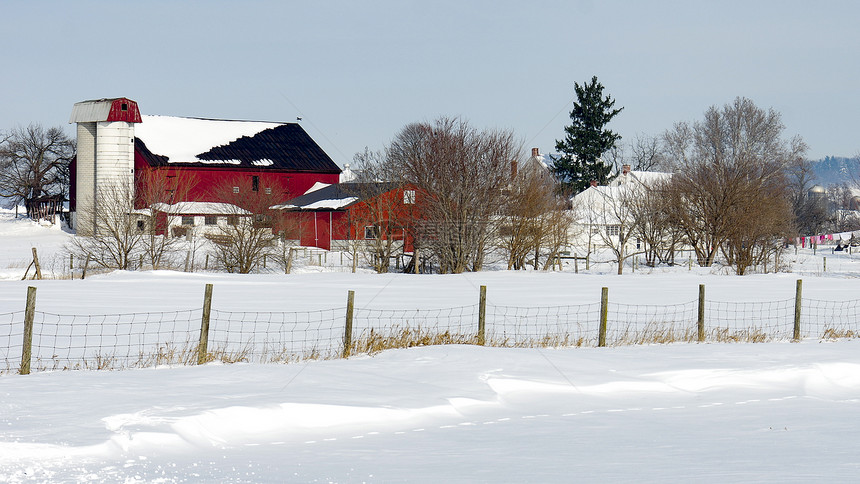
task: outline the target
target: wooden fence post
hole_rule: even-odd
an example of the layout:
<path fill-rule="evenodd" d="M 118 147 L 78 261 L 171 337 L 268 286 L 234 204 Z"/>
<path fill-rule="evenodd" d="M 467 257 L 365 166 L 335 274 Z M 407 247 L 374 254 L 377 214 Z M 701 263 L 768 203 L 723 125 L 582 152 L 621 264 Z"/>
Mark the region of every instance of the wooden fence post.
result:
<path fill-rule="evenodd" d="M 69 266 L 70 272 L 73 272 L 74 268 L 74 254 L 71 254 L 70 252 L 70 261 Z"/>
<path fill-rule="evenodd" d="M 415 247 L 413 250 L 413 254 L 414 274 L 419 274 L 419 261 L 420 259 L 419 248 Z"/>
<path fill-rule="evenodd" d="M 700 283 L 699 288 L 698 308 L 697 331 L 697 342 L 704 342 L 705 340 L 705 285 Z"/>
<path fill-rule="evenodd" d="M 90 260 L 90 256 L 88 253 L 87 256 L 85 260 L 84 267 L 83 265 L 81 280 L 85 279 L 86 274 L 88 266 Z"/>
<path fill-rule="evenodd" d="M 827 260 L 826 256 L 824 257 L 823 258 L 823 272 L 826 272 L 827 270 Z M 38 269 L 38 264 L 37 266 L 37 271 Z M 34 250 L 35 252 L 35 249 Z M 41 277 L 40 278 L 41 280 Z"/>
<path fill-rule="evenodd" d="M 42 276 L 40 264 L 38 259 L 37 250 L 35 247 L 32 247 L 33 260 L 35 267 L 36 274 L 36 278 L 40 280 L 42 279 Z"/>
<path fill-rule="evenodd" d="M 800 333 L 800 323 L 802 303 L 802 280 L 798 279 L 796 283 L 795 311 L 794 314 L 793 341 L 799 341 L 801 336 Z"/>
<path fill-rule="evenodd" d="M 24 375 L 29 374 L 31 369 L 32 347 L 32 341 L 35 309 L 36 287 L 29 286 L 27 292 L 26 305 L 24 323 L 23 347 L 21 364 L 19 374 Z"/>
<path fill-rule="evenodd" d="M 350 356 L 352 340 L 353 319 L 354 311 L 354 291 L 349 289 L 348 294 L 346 313 L 345 326 L 343 342 L 343 358 L 347 358 Z"/>
<path fill-rule="evenodd" d="M 290 274 L 292 266 L 292 264 L 295 248 L 291 247 L 290 246 L 288 253 L 286 264 L 285 271 L 286 274 Z"/>
<path fill-rule="evenodd" d="M 205 288 L 200 335 L 198 350 L 198 357 L 197 364 L 200 365 L 206 363 L 208 359 L 208 339 L 210 324 L 211 306 L 213 286 L 212 284 L 206 284 Z"/>
<path fill-rule="evenodd" d="M 486 341 L 485 322 L 486 324 L 486 286 L 482 285 L 480 288 L 479 303 L 478 326 L 478 345 L 484 345 Z"/>
<path fill-rule="evenodd" d="M 606 347 L 606 337 L 608 313 L 608 287 L 603 287 L 601 291 L 601 298 L 600 317 L 599 332 L 598 347 Z"/>

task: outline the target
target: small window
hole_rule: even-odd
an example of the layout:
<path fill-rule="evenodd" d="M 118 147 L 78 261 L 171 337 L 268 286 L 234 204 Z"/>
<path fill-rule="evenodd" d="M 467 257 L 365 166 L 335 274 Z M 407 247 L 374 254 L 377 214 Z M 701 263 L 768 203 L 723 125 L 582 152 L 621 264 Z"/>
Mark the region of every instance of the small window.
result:
<path fill-rule="evenodd" d="M 145 222 L 142 220 L 138 220 L 137 223 L 137 227 L 138 231 L 142 232 L 144 230 L 145 226 Z"/>
<path fill-rule="evenodd" d="M 365 229 L 365 233 L 364 238 L 367 239 L 378 239 L 379 237 L 379 228 L 376 226 L 366 226 Z"/>
<path fill-rule="evenodd" d="M 182 216 L 182 220 L 181 224 L 184 225 L 194 226 L 194 216 Z"/>
<path fill-rule="evenodd" d="M 237 226 L 239 223 L 239 217 L 234 215 L 232 215 L 227 217 L 227 224 L 231 226 Z"/>
<path fill-rule="evenodd" d="M 238 186 L 234 186 L 233 189 L 232 188 L 234 194 L 238 194 L 239 192 L 239 188 Z"/>
<path fill-rule="evenodd" d="M 271 195 L 272 193 L 272 189 L 270 187 L 266 187 L 265 190 L 265 194 L 267 195 Z"/>
<path fill-rule="evenodd" d="M 415 204 L 415 190 L 404 190 L 403 195 L 403 203 L 406 204 Z"/>
<path fill-rule="evenodd" d="M 121 111 L 125 112 L 128 111 L 128 104 L 126 103 L 121 103 Z"/>
<path fill-rule="evenodd" d="M 618 236 L 620 233 L 620 226 L 618 225 L 608 225 L 606 229 L 607 229 L 607 235 L 612 236 Z"/>
<path fill-rule="evenodd" d="M 252 176 L 252 191 L 256 192 L 259 191 L 259 176 Z"/>
<path fill-rule="evenodd" d="M 209 215 L 204 217 L 204 221 L 205 225 L 217 225 L 217 216 L 213 216 Z"/>

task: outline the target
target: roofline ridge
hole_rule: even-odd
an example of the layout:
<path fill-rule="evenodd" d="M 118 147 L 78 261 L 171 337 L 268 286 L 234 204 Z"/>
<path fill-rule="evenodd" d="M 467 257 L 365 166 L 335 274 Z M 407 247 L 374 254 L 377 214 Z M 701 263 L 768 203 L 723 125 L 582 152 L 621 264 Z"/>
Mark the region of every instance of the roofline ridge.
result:
<path fill-rule="evenodd" d="M 181 116 L 157 114 L 148 114 L 141 116 L 154 117 L 164 117 L 184 119 L 190 119 L 208 121 L 244 122 L 251 123 L 265 123 L 281 125 L 299 125 L 299 123 L 292 122 L 276 121 L 255 120 L 245 119 L 233 119 L 215 118 L 192 116 Z"/>

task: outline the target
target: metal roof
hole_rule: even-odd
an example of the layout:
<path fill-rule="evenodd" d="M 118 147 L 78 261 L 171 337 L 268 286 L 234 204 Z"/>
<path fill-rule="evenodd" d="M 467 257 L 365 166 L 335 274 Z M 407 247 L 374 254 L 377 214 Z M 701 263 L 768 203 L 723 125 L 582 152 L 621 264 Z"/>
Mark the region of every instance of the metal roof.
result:
<path fill-rule="evenodd" d="M 172 162 L 167 156 L 152 152 L 148 149 L 144 140 L 135 137 L 135 148 L 150 166 L 205 167 L 217 167 L 246 168 L 263 171 L 270 170 L 284 170 L 306 172 L 339 174 L 341 170 L 337 165 L 297 123 L 285 123 L 263 130 L 251 136 L 243 136 L 226 144 L 214 147 L 195 156 L 198 162 Z"/>

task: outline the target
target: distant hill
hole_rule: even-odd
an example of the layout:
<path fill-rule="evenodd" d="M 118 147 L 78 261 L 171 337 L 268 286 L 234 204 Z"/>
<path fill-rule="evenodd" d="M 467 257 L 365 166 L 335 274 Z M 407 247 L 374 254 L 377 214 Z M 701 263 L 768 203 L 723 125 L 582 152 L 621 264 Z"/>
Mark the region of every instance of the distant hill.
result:
<path fill-rule="evenodd" d="M 856 157 L 850 158 L 842 157 L 828 156 L 823 159 L 812 161 L 813 170 L 815 174 L 815 183 L 826 187 L 830 185 L 856 181 L 860 182 L 860 158 Z"/>

